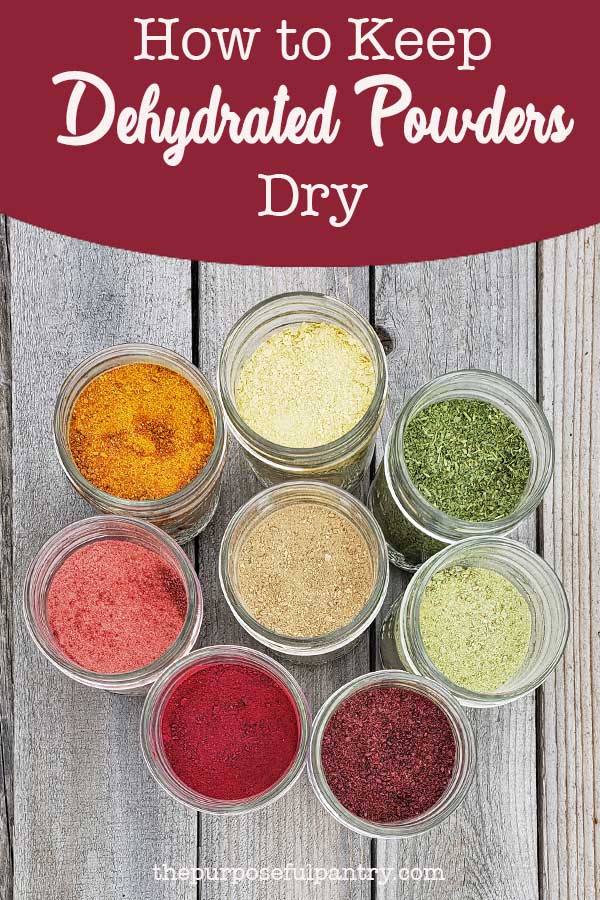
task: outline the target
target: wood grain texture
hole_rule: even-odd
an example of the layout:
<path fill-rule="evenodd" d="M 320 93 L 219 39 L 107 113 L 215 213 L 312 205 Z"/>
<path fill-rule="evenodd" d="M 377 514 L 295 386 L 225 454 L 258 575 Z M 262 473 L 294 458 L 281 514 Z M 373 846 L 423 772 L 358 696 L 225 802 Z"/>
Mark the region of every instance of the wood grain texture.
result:
<path fill-rule="evenodd" d="M 518 381 L 534 395 L 536 391 L 536 270 L 535 245 L 494 254 L 376 270 L 376 325 L 390 353 L 391 391 L 383 432 L 385 436 L 403 400 L 428 379 L 453 369 L 477 367 L 497 371 Z M 377 891 L 378 900 L 391 900 L 396 897 L 477 900 L 535 900 L 537 895 L 535 707 L 533 697 L 500 709 L 470 713 L 478 744 L 478 764 L 474 785 L 462 808 L 428 836 L 401 844 L 379 842 L 376 864 L 390 869 L 441 867 L 445 880 L 406 881 L 400 885 L 393 879 Z M 407 579 L 395 570 L 389 595 L 392 600 L 403 591 Z M 535 524 L 532 518 L 520 531 L 519 537 L 534 546 Z"/>
<path fill-rule="evenodd" d="M 196 339 L 199 365 L 214 383 L 217 359 L 226 333 L 239 315 L 260 299 L 285 290 L 316 289 L 341 297 L 369 314 L 369 286 L 367 270 L 275 270 L 200 264 L 195 336 L 192 330 L 190 264 L 125 253 L 81 243 L 13 221 L 8 232 L 0 219 L 0 577 L 0 689 L 1 763 L 4 794 L 0 807 L 0 898 L 11 900 L 11 849 L 15 857 L 14 898 L 29 900 L 197 900 L 196 884 L 153 881 L 153 863 L 181 866 L 369 866 L 371 845 L 340 827 L 319 807 L 305 778 L 281 803 L 245 819 L 201 819 L 162 796 L 147 774 L 137 746 L 140 700 L 98 694 L 63 679 L 35 650 L 23 628 L 20 593 L 26 566 L 43 541 L 64 524 L 91 513 L 65 482 L 53 452 L 50 425 L 53 404 L 62 378 L 75 363 L 92 351 L 123 340 L 151 340 L 190 355 Z M 385 868 L 442 867 L 445 881 L 399 883 L 394 879 L 372 893 L 380 900 L 402 897 L 417 900 L 600 900 L 599 602 L 600 410 L 599 292 L 600 232 L 598 228 L 544 243 L 537 259 L 534 246 L 466 259 L 378 269 L 375 282 L 376 325 L 390 353 L 391 389 L 384 435 L 404 397 L 430 377 L 458 367 L 479 366 L 503 372 L 536 393 L 536 383 L 556 436 L 557 470 L 540 519 L 539 546 L 563 579 L 573 606 L 573 634 L 564 661 L 538 698 L 538 810 L 536 806 L 536 718 L 533 698 L 499 710 L 472 713 L 480 751 L 476 781 L 464 807 L 430 835 L 410 842 L 378 844 L 375 863 Z M 232 617 L 218 587 L 217 562 L 221 534 L 232 513 L 260 487 L 232 441 L 219 513 L 196 546 L 207 608 L 201 643 L 251 643 Z M 315 708 L 340 684 L 369 668 L 368 639 L 334 667 L 291 666 Z M 311 898 L 318 888 L 294 881 L 230 885 L 209 880 L 197 891 L 204 900 Z M 372 892 L 369 882 L 324 883 L 317 892 L 328 900 L 367 900 Z M 535 523 L 530 520 L 518 535 L 534 547 Z M 406 578 L 394 570 L 390 599 L 402 591 Z M 10 464 L 10 408 L 13 412 L 14 476 Z M 12 556 L 14 560 L 14 610 L 10 609 Z M 14 778 L 13 769 L 13 680 L 14 684 Z"/>
<path fill-rule="evenodd" d="M 284 867 L 288 864 L 300 866 L 369 866 L 370 844 L 336 824 L 318 804 L 305 776 L 286 797 L 268 809 L 246 818 L 223 820 L 207 817 L 202 820 L 199 866 L 257 866 Z M 206 265 L 200 266 L 199 315 L 199 366 L 212 380 L 225 336 L 240 315 L 261 299 L 283 292 L 306 289 L 331 294 L 352 304 L 369 317 L 368 270 L 306 269 L 277 269 Z M 200 541 L 200 576 L 205 587 L 207 604 L 205 643 L 253 643 L 234 619 L 219 589 L 216 574 L 217 559 L 222 533 L 231 516 L 260 486 L 232 440 L 221 505 L 215 519 Z M 290 665 L 315 711 L 329 694 L 344 682 L 369 669 L 368 636 L 364 637 L 359 647 L 333 665 L 313 667 Z M 271 900 L 312 897 L 317 890 L 314 884 L 270 881 L 267 885 L 256 882 L 226 889 L 214 881 L 202 886 L 202 900 L 224 897 L 224 891 L 231 900 L 267 897 Z M 319 897 L 367 900 L 370 890 L 368 882 L 326 883 L 318 887 Z"/>
<path fill-rule="evenodd" d="M 196 817 L 162 795 L 147 772 L 137 743 L 141 700 L 85 689 L 59 674 L 37 651 L 25 631 L 19 604 L 26 566 L 45 539 L 65 524 L 90 514 L 89 508 L 77 497 L 62 475 L 52 446 L 51 421 L 54 402 L 62 379 L 77 362 L 93 351 L 121 341 L 140 340 L 163 344 L 190 356 L 191 348 L 190 264 L 121 252 L 71 240 L 11 221 L 10 242 L 12 298 L 13 355 L 15 623 L 14 636 L 15 727 L 14 796 L 15 896 L 22 900 L 173 900 L 193 900 L 196 888 L 184 882 L 164 884 L 153 881 L 152 866 L 177 857 L 194 866 L 196 854 Z"/>
<path fill-rule="evenodd" d="M 13 860 L 12 840 L 13 822 L 13 689 L 12 666 L 12 485 L 11 366 L 10 268 L 6 217 L 0 217 L 0 896 L 5 900 L 13 900 L 12 882 Z"/>
<path fill-rule="evenodd" d="M 541 383 L 543 404 L 554 429 L 557 459 L 554 479 L 542 512 L 542 548 L 546 559 L 559 571 L 572 607 L 572 633 L 563 662 L 541 691 L 539 725 L 540 755 L 540 847 L 541 895 L 545 900 L 598 900 L 600 893 L 600 522 L 600 318 L 600 228 L 596 227 L 541 244 L 539 254 L 539 287 Z"/>

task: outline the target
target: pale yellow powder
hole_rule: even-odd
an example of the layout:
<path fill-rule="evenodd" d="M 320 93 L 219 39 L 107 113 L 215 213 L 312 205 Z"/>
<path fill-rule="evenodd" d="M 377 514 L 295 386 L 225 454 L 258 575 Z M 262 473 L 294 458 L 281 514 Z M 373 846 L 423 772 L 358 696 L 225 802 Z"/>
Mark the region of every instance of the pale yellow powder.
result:
<path fill-rule="evenodd" d="M 330 443 L 347 433 L 362 419 L 370 405 L 375 391 L 376 376 L 372 359 L 361 344 L 344 330 L 326 323 L 303 323 L 278 332 L 262 344 L 243 365 L 236 388 L 235 400 L 240 416 L 253 430 L 268 440 L 286 447 L 308 448 Z"/>

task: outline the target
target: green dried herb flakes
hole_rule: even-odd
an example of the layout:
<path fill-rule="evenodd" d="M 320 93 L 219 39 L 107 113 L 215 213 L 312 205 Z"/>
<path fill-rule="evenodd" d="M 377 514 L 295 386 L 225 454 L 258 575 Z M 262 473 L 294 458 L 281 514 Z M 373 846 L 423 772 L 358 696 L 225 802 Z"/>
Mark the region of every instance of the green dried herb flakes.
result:
<path fill-rule="evenodd" d="M 494 571 L 482 568 L 455 566 L 439 572 L 431 578 L 422 597 L 420 611 L 420 630 L 424 646 L 432 662 L 451 682 L 478 693 L 492 693 L 511 679 L 520 669 L 527 655 L 531 634 L 532 616 L 527 601 L 510 581 Z"/>
<path fill-rule="evenodd" d="M 498 408 L 484 401 L 469 399 L 452 399 L 427 406 L 407 423 L 404 433 L 404 456 L 411 481 L 420 492 L 435 508 L 464 521 L 476 522 L 491 521 L 505 517 L 515 510 L 523 495 L 530 474 L 531 458 L 525 439 L 516 424 Z"/>

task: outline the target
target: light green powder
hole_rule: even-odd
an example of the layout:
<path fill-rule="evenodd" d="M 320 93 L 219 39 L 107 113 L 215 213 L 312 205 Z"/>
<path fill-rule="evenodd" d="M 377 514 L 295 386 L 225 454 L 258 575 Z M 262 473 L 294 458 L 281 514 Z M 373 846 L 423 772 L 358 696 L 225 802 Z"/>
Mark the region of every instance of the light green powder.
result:
<path fill-rule="evenodd" d="M 452 682 L 474 692 L 493 693 L 519 671 L 526 657 L 530 641 L 532 618 L 527 601 L 509 580 L 495 572 L 484 568 L 455 566 L 439 572 L 431 578 L 423 594 L 420 611 L 420 629 L 425 648 L 433 664 Z"/>

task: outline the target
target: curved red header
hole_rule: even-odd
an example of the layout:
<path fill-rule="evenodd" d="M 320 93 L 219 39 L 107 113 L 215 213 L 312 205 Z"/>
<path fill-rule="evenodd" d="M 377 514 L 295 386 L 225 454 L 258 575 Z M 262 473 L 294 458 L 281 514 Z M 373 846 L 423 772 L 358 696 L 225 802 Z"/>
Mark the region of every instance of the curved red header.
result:
<path fill-rule="evenodd" d="M 302 9 L 264 1 L 256 10 L 242 2 L 145 4 L 125 0 L 93 12 L 73 0 L 47 5 L 10 4 L 6 11 L 2 63 L 4 136 L 0 146 L 0 210 L 52 230 L 104 244 L 183 258 L 268 265 L 357 265 L 431 259 L 474 253 L 538 240 L 600 221 L 600 192 L 595 174 L 600 148 L 600 125 L 592 71 L 600 22 L 600 6 L 577 0 L 564 8 L 509 2 L 498 6 L 458 0 L 450 10 L 446 2 L 396 4 L 304 2 Z"/>

